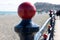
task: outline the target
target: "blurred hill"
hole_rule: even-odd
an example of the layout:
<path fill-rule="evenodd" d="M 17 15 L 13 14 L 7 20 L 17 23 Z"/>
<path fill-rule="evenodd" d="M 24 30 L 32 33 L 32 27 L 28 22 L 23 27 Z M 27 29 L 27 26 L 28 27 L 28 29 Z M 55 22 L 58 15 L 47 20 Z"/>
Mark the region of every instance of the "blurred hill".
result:
<path fill-rule="evenodd" d="M 37 11 L 43 11 L 48 12 L 50 9 L 55 10 L 60 10 L 60 5 L 48 3 L 41 2 L 37 2 L 34 4 L 36 7 Z"/>

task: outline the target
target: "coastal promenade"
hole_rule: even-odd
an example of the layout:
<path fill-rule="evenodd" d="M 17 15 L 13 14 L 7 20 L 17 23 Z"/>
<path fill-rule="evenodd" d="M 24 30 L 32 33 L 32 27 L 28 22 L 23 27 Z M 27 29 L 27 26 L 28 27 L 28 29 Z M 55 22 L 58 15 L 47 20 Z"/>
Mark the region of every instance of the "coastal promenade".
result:
<path fill-rule="evenodd" d="M 60 19 L 57 19 L 55 25 L 55 31 L 54 36 L 54 40 L 60 40 Z"/>

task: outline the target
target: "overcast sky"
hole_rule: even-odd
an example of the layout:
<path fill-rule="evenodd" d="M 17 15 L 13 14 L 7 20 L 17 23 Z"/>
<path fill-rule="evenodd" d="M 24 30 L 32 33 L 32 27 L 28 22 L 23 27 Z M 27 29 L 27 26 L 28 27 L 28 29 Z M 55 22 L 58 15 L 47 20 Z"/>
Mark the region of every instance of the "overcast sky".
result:
<path fill-rule="evenodd" d="M 18 5 L 22 3 L 23 2 L 27 2 L 25 1 L 30 2 L 33 4 L 37 2 L 46 2 L 54 4 L 60 4 L 60 1 L 58 0 L 0 0 L 0 11 L 17 11 Z"/>

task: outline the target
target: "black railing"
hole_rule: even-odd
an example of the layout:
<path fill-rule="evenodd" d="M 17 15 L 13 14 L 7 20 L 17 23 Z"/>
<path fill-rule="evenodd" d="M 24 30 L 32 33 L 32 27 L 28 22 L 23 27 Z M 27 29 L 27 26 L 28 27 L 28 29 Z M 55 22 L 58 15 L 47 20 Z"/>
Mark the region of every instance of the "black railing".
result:
<path fill-rule="evenodd" d="M 55 15 L 52 15 L 51 17 L 47 19 L 47 20 L 43 25 L 41 28 L 36 34 L 34 38 L 34 40 L 41 40 L 45 38 L 40 38 L 44 35 L 43 34 L 45 31 L 49 33 L 47 35 L 48 37 L 44 40 L 55 40 L 53 38 L 54 34 L 54 30 L 55 20 Z M 50 22 L 51 27 L 52 28 L 50 28 L 47 30 L 46 31 L 47 27 L 47 26 Z M 49 29 L 50 31 L 51 32 L 48 31 Z"/>
<path fill-rule="evenodd" d="M 36 34 L 34 38 L 34 40 L 39 40 L 45 31 L 46 31 L 47 27 L 46 27 L 49 22 L 51 18 L 47 19 L 47 20 L 43 25 L 41 28 Z"/>

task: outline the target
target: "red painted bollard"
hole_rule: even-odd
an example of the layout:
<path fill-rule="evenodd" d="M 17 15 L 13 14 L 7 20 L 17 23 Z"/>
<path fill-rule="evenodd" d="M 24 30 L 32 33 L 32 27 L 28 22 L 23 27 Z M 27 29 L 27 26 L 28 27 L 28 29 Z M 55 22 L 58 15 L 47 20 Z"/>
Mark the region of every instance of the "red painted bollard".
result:
<path fill-rule="evenodd" d="M 48 38 L 47 34 L 43 34 L 43 40 L 47 40 L 47 36 Z"/>
<path fill-rule="evenodd" d="M 50 27 L 51 29 L 51 25 L 48 25 L 48 33 L 50 33 L 51 32 Z"/>
<path fill-rule="evenodd" d="M 20 16 L 22 20 L 21 23 L 20 23 L 15 27 L 15 31 L 19 34 L 20 40 L 34 40 L 34 36 L 37 31 L 39 30 L 39 26 L 32 22 L 32 20 L 31 20 L 34 15 L 35 15 L 36 11 L 36 10 L 35 6 L 28 2 L 25 2 L 21 4 L 20 6 L 19 4 L 18 11 L 19 18 Z"/>

